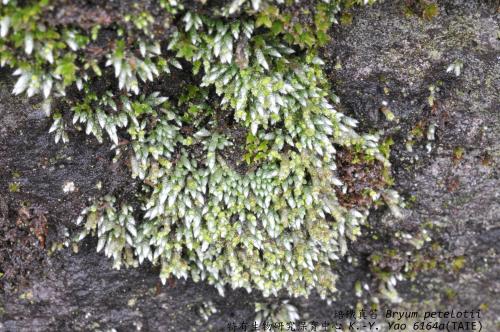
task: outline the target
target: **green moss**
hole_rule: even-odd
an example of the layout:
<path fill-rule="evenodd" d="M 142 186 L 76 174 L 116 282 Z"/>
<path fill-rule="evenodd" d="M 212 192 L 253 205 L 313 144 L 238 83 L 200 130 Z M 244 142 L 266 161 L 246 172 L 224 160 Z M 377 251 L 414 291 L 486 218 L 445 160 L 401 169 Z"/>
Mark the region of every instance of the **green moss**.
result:
<path fill-rule="evenodd" d="M 437 16 L 439 13 L 439 8 L 437 4 L 433 3 L 428 3 L 430 4 L 424 4 L 423 6 L 422 17 L 425 19 L 430 20 Z"/>
<path fill-rule="evenodd" d="M 19 182 L 10 182 L 8 186 L 9 192 L 13 193 L 17 193 L 20 192 L 20 188 L 21 186 Z"/>
<path fill-rule="evenodd" d="M 347 250 L 347 242 L 357 240 L 371 204 L 345 204 L 336 195 L 358 181 L 352 174 L 339 179 L 338 150 L 351 151 L 353 157 L 345 167 L 362 165 L 368 179 L 373 174 L 375 184 L 364 190 L 361 200 L 377 203 L 383 197 L 394 212 L 398 203 L 397 193 L 385 189 L 390 184 L 389 139 L 381 143 L 377 134 L 361 134 L 356 131 L 357 121 L 337 111 L 334 106 L 318 48 L 328 40 L 328 28 L 337 20 L 339 12 L 366 1 L 313 1 L 299 11 L 299 19 L 294 19 L 296 7 L 268 1 L 260 3 L 252 1 L 234 2 L 221 7 L 192 11 L 168 1 L 151 2 L 151 6 L 165 15 L 160 22 L 148 9 L 136 2 L 124 16 L 118 15 L 111 20 L 104 16 L 82 29 L 82 22 L 52 26 L 47 20 L 55 11 L 49 0 L 20 2 L 10 1 L 0 9 L 3 37 L 0 41 L 0 57 L 19 77 L 13 92 L 44 95 L 44 107 L 54 120 L 51 129 L 57 141 L 68 142 L 67 127 L 76 126 L 103 143 L 108 138 L 117 153 L 116 161 L 126 157 L 133 177 L 142 181 L 142 189 L 137 192 L 138 203 L 107 195 L 84 210 L 78 221 L 84 227 L 77 240 L 94 233 L 98 238 L 98 250 L 113 258 L 115 267 L 136 266 L 146 260 L 160 266 L 162 282 L 173 276 L 207 281 L 223 293 L 224 285 L 262 291 L 265 296 L 285 290 L 293 296 L 306 296 L 314 290 L 325 298 L 335 291 L 336 271 L 331 267 Z M 172 68 L 182 70 L 186 63 L 200 84 L 183 86 L 178 96 L 166 97 L 150 88 L 168 80 Z M 60 98 L 68 91 L 73 91 L 70 98 Z M 50 110 L 55 101 L 59 107 L 57 111 Z M 178 22 L 176 27 L 169 26 L 170 22 Z M 384 173 L 383 178 L 378 177 L 381 168 Z"/>
<path fill-rule="evenodd" d="M 452 268 L 455 272 L 459 272 L 461 270 L 465 267 L 465 263 L 466 263 L 465 257 L 461 256 L 457 257 L 452 261 Z"/>
<path fill-rule="evenodd" d="M 445 295 L 448 300 L 452 300 L 456 298 L 458 294 L 457 295 L 457 291 L 449 287 L 447 287 L 444 289 L 444 293 Z"/>
<path fill-rule="evenodd" d="M 353 18 L 352 14 L 348 13 L 344 13 L 341 15 L 340 22 L 343 25 L 351 25 L 352 23 Z"/>
<path fill-rule="evenodd" d="M 437 3 L 433 0 L 410 0 L 406 1 L 406 5 L 403 6 L 403 12 L 406 17 L 410 17 L 415 15 L 427 20 L 431 20 L 439 14 L 439 7 Z"/>
<path fill-rule="evenodd" d="M 462 147 L 456 147 L 453 151 L 453 160 L 456 164 L 457 163 L 463 158 L 465 151 Z"/>

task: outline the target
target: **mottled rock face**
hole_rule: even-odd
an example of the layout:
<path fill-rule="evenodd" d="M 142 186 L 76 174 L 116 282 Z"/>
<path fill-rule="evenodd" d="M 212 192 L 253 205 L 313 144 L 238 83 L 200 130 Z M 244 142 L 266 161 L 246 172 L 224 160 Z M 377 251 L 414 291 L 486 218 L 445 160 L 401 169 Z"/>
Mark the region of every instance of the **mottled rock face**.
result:
<path fill-rule="evenodd" d="M 334 312 L 357 303 L 353 285 L 358 280 L 369 285 L 372 292 L 363 292 L 361 299 L 379 298 L 390 308 L 397 307 L 385 299 L 381 285 L 382 272 L 404 275 L 405 280 L 396 286 L 404 302 L 398 306 L 405 310 L 444 309 L 483 310 L 483 330 L 495 330 L 499 302 L 498 227 L 500 182 L 498 177 L 500 118 L 500 51 L 498 5 L 493 1 L 457 1 L 439 1 L 440 14 L 430 21 L 404 15 L 405 1 L 386 1 L 354 12 L 352 24 L 333 28 L 333 41 L 323 50 L 332 87 L 340 97 L 342 110 L 358 118 L 364 131 L 382 130 L 394 140 L 391 154 L 395 187 L 408 203 L 401 221 L 394 220 L 388 213 L 374 213 L 362 239 L 350 246 L 351 257 L 336 266 L 340 275 L 337 300 L 329 307 L 315 297 L 293 300 L 304 319 L 333 320 Z M 262 298 L 241 290 L 229 291 L 223 299 L 209 285 L 173 280 L 163 287 L 158 284 L 157 272 L 148 267 L 132 270 L 112 270 L 110 261 L 95 253 L 95 243 L 85 241 L 76 255 L 67 248 L 50 256 L 46 254 L 51 244 L 64 238 L 65 228 L 72 228 L 72 221 L 89 199 L 101 195 L 96 186 L 100 180 L 103 188 L 132 192 L 136 185 L 130 182 L 127 170 L 112 165 L 110 149 L 75 131 L 68 145 L 55 145 L 47 131 L 50 124 L 36 102 L 11 97 L 12 82 L 4 78 L 0 84 L 0 262 L 24 275 L 4 278 L 0 308 L 0 330 L 80 330 L 113 328 L 127 330 L 223 330 L 230 321 L 251 321 L 254 302 Z M 198 315 L 198 307 L 211 299 L 219 311 L 206 322 Z M 447 67 L 458 60 L 464 64 L 459 77 L 447 72 Z M 396 117 L 391 123 L 380 110 L 386 106 Z M 13 233 L 23 237 L 24 248 L 14 246 Z M 41 241 L 40 234 L 44 233 L 43 218 L 47 220 L 46 240 Z M 68 182 L 74 182 L 74 191 L 63 191 Z M 422 242 L 424 229 L 431 240 Z M 19 192 L 13 191 L 12 183 L 19 183 Z M 429 133 L 431 127 L 435 127 L 435 136 Z"/>
<path fill-rule="evenodd" d="M 417 306 L 418 299 L 427 299 L 429 303 L 422 307 L 460 307 L 472 309 L 489 307 L 489 325 L 493 330 L 496 323 L 492 312 L 498 311 L 499 283 L 494 276 L 499 270 L 497 259 L 498 247 L 495 243 L 499 235 L 494 226 L 499 216 L 498 191 L 498 176 L 500 76 L 498 15 L 494 3 L 453 1 L 440 3 L 440 15 L 431 21 L 402 17 L 401 12 L 402 3 L 397 2 L 380 4 L 372 10 L 363 10 L 355 16 L 352 26 L 342 29 L 332 45 L 332 69 L 336 62 L 342 65 L 341 69 L 332 71 L 331 77 L 344 106 L 358 117 L 365 119 L 364 125 L 368 128 L 383 128 L 394 140 L 392 155 L 396 188 L 410 203 L 406 218 L 401 222 L 374 216 L 372 224 L 374 231 L 388 234 L 399 231 L 415 235 L 424 224 L 433 224 L 429 231 L 433 244 L 411 252 L 411 258 L 402 259 L 404 247 L 400 241 L 394 240 L 390 246 L 400 253 L 386 264 L 399 271 L 401 262 L 419 265 L 416 279 L 405 284 L 405 291 L 400 292 L 408 308 Z M 446 71 L 450 64 L 458 60 L 464 63 L 459 77 Z M 397 119 L 389 123 L 380 111 L 384 101 Z M 420 271 L 422 261 L 437 261 L 438 268 Z M 378 244 L 370 241 L 363 249 L 369 255 Z M 429 126 L 435 126 L 435 139 L 430 141 L 428 137 Z M 431 86 L 436 89 L 433 106 L 429 99 Z M 411 152 L 404 146 L 413 141 Z"/>

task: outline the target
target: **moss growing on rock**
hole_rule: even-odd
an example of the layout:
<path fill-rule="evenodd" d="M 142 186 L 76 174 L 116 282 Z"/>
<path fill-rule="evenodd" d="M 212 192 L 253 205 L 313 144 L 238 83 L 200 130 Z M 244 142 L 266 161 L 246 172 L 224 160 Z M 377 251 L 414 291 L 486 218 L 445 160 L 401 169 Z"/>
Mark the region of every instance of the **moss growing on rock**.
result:
<path fill-rule="evenodd" d="M 117 152 L 117 160 L 129 162 L 132 177 L 140 179 L 143 185 L 138 194 L 140 205 L 109 195 L 84 210 L 78 221 L 85 224 L 79 240 L 90 234 L 98 235 L 98 248 L 114 259 L 116 267 L 136 265 L 146 260 L 161 266 L 160 278 L 164 282 L 171 276 L 206 280 L 222 293 L 225 285 L 262 291 L 265 296 L 284 290 L 293 296 L 307 295 L 315 289 L 323 298 L 335 291 L 335 261 L 346 253 L 348 240 L 355 240 L 373 202 L 385 198 L 394 208 L 398 195 L 386 190 L 389 164 L 387 146 L 379 143 L 378 135 L 356 133 L 357 121 L 337 111 L 322 69 L 323 62 L 317 55 L 317 49 L 326 39 L 326 33 L 341 9 L 372 1 L 320 1 L 307 4 L 296 18 L 290 15 L 301 3 L 286 5 L 281 1 L 234 1 L 221 7 L 207 7 L 197 2 L 156 1 L 133 4 L 123 1 L 118 9 L 107 3 L 93 7 L 77 2 L 72 5 L 57 1 L 4 1 L 0 11 L 1 33 L 0 58 L 19 78 L 13 89 L 14 94 L 43 95 L 45 110 L 55 118 L 52 127 L 56 141 L 68 141 L 67 129 L 72 123 L 102 141 L 107 135 Z M 191 68 L 196 87 L 188 87 L 180 95 L 165 95 L 162 86 L 173 68 Z M 77 13 L 81 10 L 94 13 L 92 20 Z M 58 24 L 50 23 L 52 17 L 58 17 Z"/>

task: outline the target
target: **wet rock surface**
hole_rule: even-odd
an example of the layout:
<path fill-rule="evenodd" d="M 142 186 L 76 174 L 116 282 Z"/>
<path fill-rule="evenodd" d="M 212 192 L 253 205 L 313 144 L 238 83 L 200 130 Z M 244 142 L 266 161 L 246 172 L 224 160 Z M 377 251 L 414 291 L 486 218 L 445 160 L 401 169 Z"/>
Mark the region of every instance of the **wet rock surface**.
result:
<path fill-rule="evenodd" d="M 500 231 L 500 183 L 498 169 L 500 146 L 500 52 L 498 3 L 494 1 L 464 1 L 439 1 L 440 14 L 430 21 L 404 15 L 405 1 L 386 1 L 355 11 L 351 25 L 335 27 L 332 32 L 333 40 L 323 53 L 332 87 L 341 100 L 339 109 L 358 118 L 363 131 L 381 131 L 394 141 L 391 152 L 395 188 L 407 203 L 402 220 L 396 220 L 384 207 L 373 212 L 363 237 L 350 245 L 349 256 L 335 267 L 339 271 L 338 296 L 330 306 L 316 297 L 291 301 L 299 310 L 302 319 L 333 322 L 335 312 L 379 297 L 385 307 L 406 310 L 482 310 L 483 330 L 492 331 L 498 329 L 500 306 L 500 266 L 498 262 Z M 95 252 L 95 242 L 91 239 L 81 243 L 77 254 L 66 248 L 49 254 L 52 244 L 62 242 L 75 227 L 71 222 L 92 198 L 115 192 L 132 195 L 137 186 L 130 179 L 125 165 L 112 162 L 113 154 L 106 143 L 101 145 L 76 130 L 70 133 L 70 143 L 56 145 L 48 131 L 51 121 L 45 117 L 38 102 L 11 97 L 12 81 L 8 72 L 0 71 L 0 253 L 3 272 L 9 267 L 22 275 L 0 278 L 0 330 L 10 331 L 131 330 L 156 331 L 222 331 L 231 322 L 252 321 L 255 301 L 264 301 L 259 294 L 227 289 L 224 299 L 208 284 L 173 279 L 164 286 L 159 284 L 158 271 L 149 266 L 126 270 L 113 270 L 110 261 Z M 396 287 L 403 302 L 393 305 L 383 294 L 384 275 L 381 271 L 405 277 Z M 203 302 L 212 300 L 218 311 L 205 322 L 198 312 Z M 456 59 L 464 63 L 461 76 L 445 71 Z M 358 279 L 371 287 L 359 298 L 355 296 L 354 285 Z M 381 110 L 384 106 L 396 116 L 394 121 L 388 121 Z M 13 229 L 24 238 L 5 240 Z M 40 213 L 46 219 L 47 229 L 38 227 Z M 73 182 L 75 190 L 64 192 L 66 182 Z M 429 127 L 435 127 L 435 135 L 429 135 Z M 427 234 L 431 240 L 422 241 L 422 234 Z M 31 217 L 20 218 L 26 210 Z"/>

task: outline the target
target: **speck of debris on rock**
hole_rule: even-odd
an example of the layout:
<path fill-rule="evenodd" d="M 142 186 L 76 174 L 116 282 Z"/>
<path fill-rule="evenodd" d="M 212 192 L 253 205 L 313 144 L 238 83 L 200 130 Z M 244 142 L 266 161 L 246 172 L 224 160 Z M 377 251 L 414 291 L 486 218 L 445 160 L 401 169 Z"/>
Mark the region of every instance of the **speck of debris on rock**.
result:
<path fill-rule="evenodd" d="M 72 181 L 65 181 L 63 187 L 63 192 L 67 193 L 74 192 L 76 188 L 74 182 Z"/>

